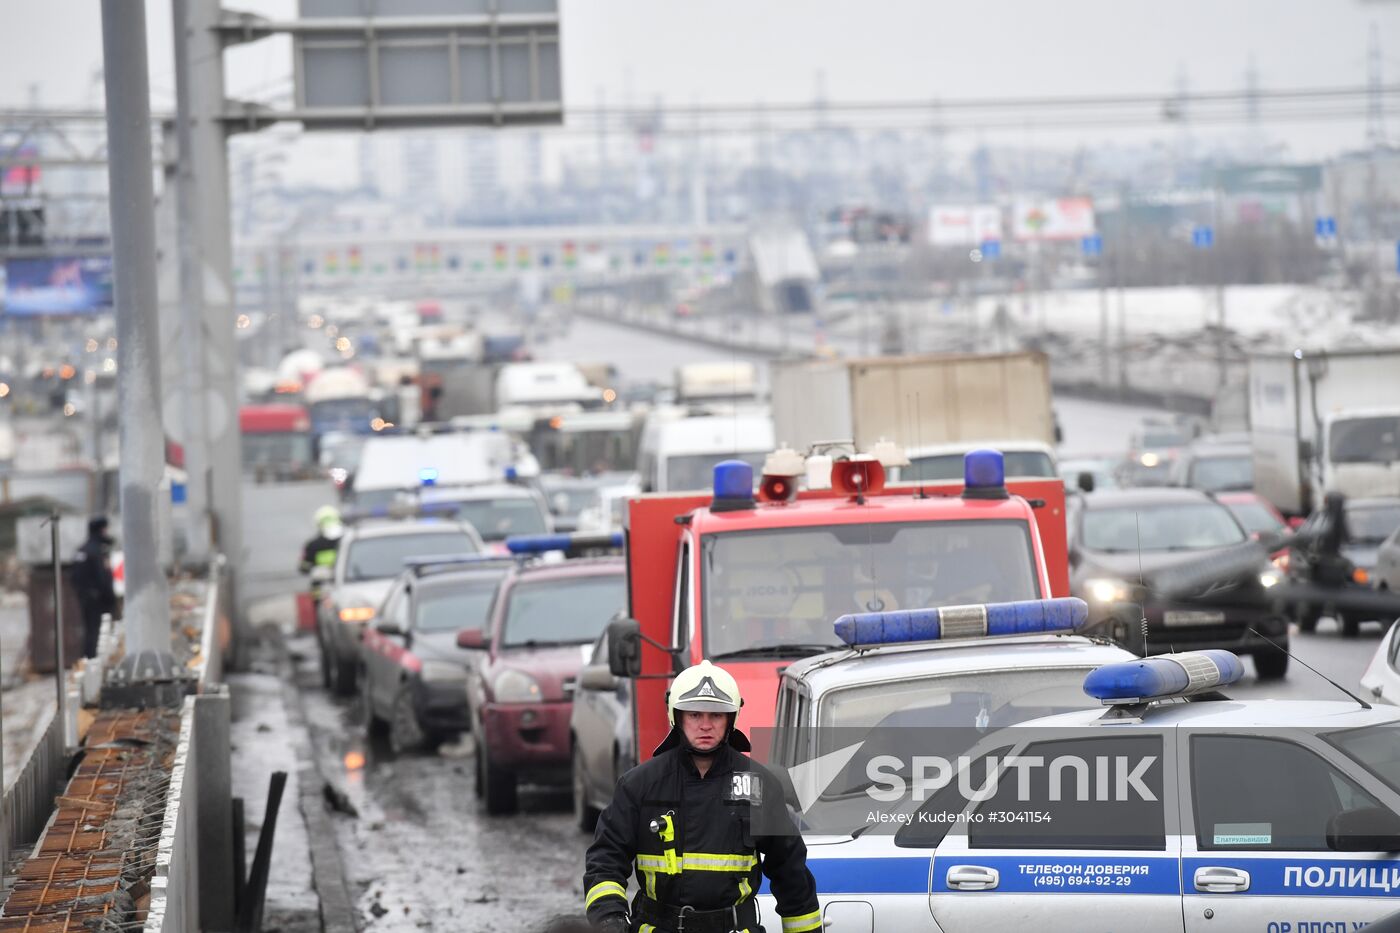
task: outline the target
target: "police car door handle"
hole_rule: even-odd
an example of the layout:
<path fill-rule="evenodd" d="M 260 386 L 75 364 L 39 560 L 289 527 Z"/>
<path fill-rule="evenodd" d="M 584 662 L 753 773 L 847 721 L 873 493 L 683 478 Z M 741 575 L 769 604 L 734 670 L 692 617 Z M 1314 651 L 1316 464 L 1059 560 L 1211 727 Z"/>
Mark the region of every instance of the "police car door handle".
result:
<path fill-rule="evenodd" d="M 1233 868 L 1208 866 L 1197 869 L 1194 876 L 1194 884 L 1196 891 L 1204 893 L 1227 893 L 1248 891 L 1250 884 L 1250 876 L 1248 872 Z"/>
<path fill-rule="evenodd" d="M 949 868 L 946 877 L 946 883 L 949 889 L 970 891 L 995 889 L 999 883 L 999 871 L 988 867 L 969 865 L 956 865 Z"/>

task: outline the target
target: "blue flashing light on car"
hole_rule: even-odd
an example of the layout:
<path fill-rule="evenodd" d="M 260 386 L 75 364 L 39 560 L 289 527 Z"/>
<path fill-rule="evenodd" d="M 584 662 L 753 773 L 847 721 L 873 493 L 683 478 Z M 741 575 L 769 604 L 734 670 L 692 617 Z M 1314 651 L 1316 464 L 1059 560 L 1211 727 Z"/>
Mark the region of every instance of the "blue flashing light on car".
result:
<path fill-rule="evenodd" d="M 505 546 L 511 554 L 522 555 L 539 554 L 554 551 L 564 551 L 586 549 L 615 549 L 623 547 L 624 540 L 621 532 L 600 534 L 578 533 L 571 534 L 565 533 L 509 536 L 505 540 Z"/>
<path fill-rule="evenodd" d="M 419 469 L 418 474 L 420 484 L 424 486 L 435 486 L 439 477 L 439 472 L 436 468 L 428 467 Z"/>
<path fill-rule="evenodd" d="M 711 511 L 724 511 L 746 509 L 754 507 L 754 486 L 753 467 L 749 463 L 737 459 L 721 461 L 713 467 L 713 501 L 711 507 Z"/>
<path fill-rule="evenodd" d="M 964 457 L 964 498 L 1007 498 L 1008 494 L 1005 487 L 1005 463 L 1003 454 L 999 451 L 991 449 L 979 449 L 968 452 Z"/>
<path fill-rule="evenodd" d="M 1075 596 L 1049 599 L 843 615 L 834 624 L 835 634 L 851 648 L 980 637 L 1075 632 L 1084 626 L 1088 617 L 1087 603 Z"/>
<path fill-rule="evenodd" d="M 1200 651 L 1163 655 L 1143 660 L 1103 665 L 1086 676 L 1083 688 L 1086 694 L 1107 704 L 1129 704 L 1188 696 L 1235 683 L 1244 676 L 1243 664 L 1236 655 L 1226 650 L 1211 649 Z"/>

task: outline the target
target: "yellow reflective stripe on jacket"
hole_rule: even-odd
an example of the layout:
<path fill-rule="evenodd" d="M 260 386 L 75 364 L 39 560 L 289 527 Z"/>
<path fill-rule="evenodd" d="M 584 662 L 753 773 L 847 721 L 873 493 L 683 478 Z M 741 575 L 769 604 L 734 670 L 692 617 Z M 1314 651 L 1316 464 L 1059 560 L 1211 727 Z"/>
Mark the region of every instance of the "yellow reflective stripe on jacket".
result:
<path fill-rule="evenodd" d="M 656 897 L 656 872 L 643 869 L 642 872 L 645 883 L 645 891 L 647 896 L 655 901 Z"/>
<path fill-rule="evenodd" d="M 626 899 L 625 887 L 614 881 L 604 881 L 596 884 L 588 891 L 585 901 L 585 909 L 591 907 L 594 902 L 606 896 L 617 896 Z"/>
<path fill-rule="evenodd" d="M 677 857 L 674 849 L 669 849 L 662 855 L 639 854 L 636 859 L 638 870 L 645 872 L 649 871 L 672 875 L 680 873 L 681 869 L 681 859 Z"/>
<path fill-rule="evenodd" d="M 741 877 L 739 883 L 739 889 L 740 893 L 736 905 L 744 903 L 752 893 L 752 887 L 749 882 L 747 877 Z"/>
<path fill-rule="evenodd" d="M 639 871 L 646 872 L 657 872 L 665 874 L 676 874 L 684 870 L 697 871 L 727 871 L 746 872 L 758 865 L 758 858 L 753 855 L 742 855 L 699 853 L 687 853 L 683 856 L 677 857 L 674 850 L 667 850 L 665 855 L 639 854 L 635 860 Z"/>
<path fill-rule="evenodd" d="M 642 923 L 639 928 L 639 933 L 656 933 L 656 927 L 650 924 Z"/>
<path fill-rule="evenodd" d="M 822 923 L 820 910 L 809 913 L 792 917 L 786 917 L 782 919 L 782 927 L 783 933 L 806 933 L 822 929 Z"/>
<path fill-rule="evenodd" d="M 704 853 L 686 853 L 683 857 L 682 866 L 683 870 L 713 871 L 733 871 L 746 872 L 758 865 L 758 858 L 753 855 L 716 854 Z"/>

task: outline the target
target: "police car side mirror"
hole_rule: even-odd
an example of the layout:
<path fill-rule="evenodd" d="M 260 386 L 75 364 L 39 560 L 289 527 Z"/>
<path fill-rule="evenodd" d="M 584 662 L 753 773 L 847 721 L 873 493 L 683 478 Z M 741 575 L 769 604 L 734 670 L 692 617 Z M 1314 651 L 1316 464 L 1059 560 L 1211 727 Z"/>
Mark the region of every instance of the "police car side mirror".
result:
<path fill-rule="evenodd" d="M 456 640 L 457 646 L 464 649 L 473 650 L 482 650 L 486 648 L 485 633 L 481 628 L 472 628 L 459 631 Z"/>
<path fill-rule="evenodd" d="M 636 619 L 620 618 L 610 623 L 608 627 L 608 668 L 613 676 L 625 678 L 637 678 L 641 673 L 641 648 L 642 640 L 640 623 Z"/>
<path fill-rule="evenodd" d="M 1400 816 L 1388 809 L 1376 807 L 1363 807 L 1339 812 L 1329 820 L 1326 833 L 1326 841 L 1329 849 L 1341 852 L 1391 852 L 1400 851 Z"/>

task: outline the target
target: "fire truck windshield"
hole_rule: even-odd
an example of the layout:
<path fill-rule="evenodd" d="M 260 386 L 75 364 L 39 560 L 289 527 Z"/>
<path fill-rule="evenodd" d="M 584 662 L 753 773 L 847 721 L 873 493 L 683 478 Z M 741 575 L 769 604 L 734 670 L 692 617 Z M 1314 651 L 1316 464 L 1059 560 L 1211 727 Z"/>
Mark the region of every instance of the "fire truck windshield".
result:
<path fill-rule="evenodd" d="M 1028 524 L 1013 520 L 959 521 L 857 524 L 743 531 L 705 535 L 702 539 L 702 602 L 705 657 L 798 656 L 841 646 L 831 627 L 836 617 L 849 613 L 1041 598 Z"/>

